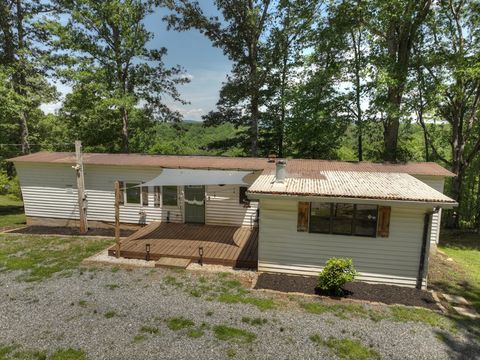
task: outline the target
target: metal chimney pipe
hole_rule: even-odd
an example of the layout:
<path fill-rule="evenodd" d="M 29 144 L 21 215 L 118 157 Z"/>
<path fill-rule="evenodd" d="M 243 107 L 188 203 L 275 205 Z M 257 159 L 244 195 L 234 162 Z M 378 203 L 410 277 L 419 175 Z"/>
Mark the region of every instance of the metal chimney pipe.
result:
<path fill-rule="evenodd" d="M 286 176 L 286 160 L 282 159 L 281 159 L 276 162 L 276 177 L 275 182 L 278 183 L 284 183 Z"/>

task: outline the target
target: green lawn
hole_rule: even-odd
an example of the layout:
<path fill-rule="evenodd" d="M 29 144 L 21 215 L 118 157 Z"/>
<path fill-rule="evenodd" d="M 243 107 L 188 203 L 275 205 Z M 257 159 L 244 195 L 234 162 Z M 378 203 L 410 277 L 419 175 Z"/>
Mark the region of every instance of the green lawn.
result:
<path fill-rule="evenodd" d="M 73 237 L 46 236 L 15 234 L 0 234 L 0 272 L 19 271 L 18 279 L 22 281 L 39 281 L 43 279 L 48 278 L 57 273 L 63 272 L 77 268 L 83 259 L 98 252 L 114 242 L 114 240 L 71 236 Z"/>
<path fill-rule="evenodd" d="M 24 213 L 23 205 L 22 201 L 15 199 L 5 195 L 0 195 L 0 231 L 20 226 L 25 223 L 26 219 Z"/>
<path fill-rule="evenodd" d="M 441 238 L 439 249 L 454 261 L 446 261 L 444 267 L 444 274 L 443 278 L 437 279 L 435 283 L 451 293 L 461 295 L 471 301 L 479 313 L 480 311 L 480 234 L 473 233 L 451 232 L 444 231 Z"/>

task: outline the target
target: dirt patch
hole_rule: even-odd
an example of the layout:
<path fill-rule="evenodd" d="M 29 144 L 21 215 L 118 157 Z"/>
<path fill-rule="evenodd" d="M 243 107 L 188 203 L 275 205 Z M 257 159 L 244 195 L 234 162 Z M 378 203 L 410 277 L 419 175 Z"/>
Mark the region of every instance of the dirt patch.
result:
<path fill-rule="evenodd" d="M 344 298 L 377 302 L 388 304 L 401 304 L 409 306 L 419 306 L 435 310 L 439 309 L 430 293 L 426 291 L 417 289 L 390 285 L 372 284 L 356 281 L 345 284 L 343 288 L 345 292 Z M 255 289 L 268 289 L 286 292 L 295 292 L 320 295 L 316 288 L 318 279 L 316 277 L 308 276 L 298 276 L 279 274 L 265 274 L 259 274 Z"/>
<path fill-rule="evenodd" d="M 98 236 L 113 237 L 115 236 L 114 229 L 102 228 L 90 228 L 86 234 L 80 234 L 78 228 L 72 227 L 59 227 L 43 226 L 33 225 L 31 226 L 27 226 L 10 232 L 13 233 L 25 234 L 40 235 L 67 235 L 72 236 L 76 235 L 87 236 Z M 134 233 L 137 230 L 129 229 L 121 229 L 120 234 L 121 237 L 126 237 Z"/>

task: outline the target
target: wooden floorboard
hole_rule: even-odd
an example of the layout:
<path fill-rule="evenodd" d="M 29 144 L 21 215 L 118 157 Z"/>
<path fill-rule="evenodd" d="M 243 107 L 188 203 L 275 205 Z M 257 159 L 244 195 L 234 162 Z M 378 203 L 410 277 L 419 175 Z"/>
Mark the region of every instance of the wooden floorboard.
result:
<path fill-rule="evenodd" d="M 157 260 L 162 257 L 185 258 L 195 261 L 199 261 L 199 247 L 204 247 L 204 263 L 221 264 L 230 266 L 256 268 L 258 256 L 258 232 L 257 228 L 204 225 L 165 223 L 155 222 L 144 227 L 122 242 L 121 249 L 121 256 L 125 257 L 142 259 L 146 258 L 145 245 L 150 243 L 150 260 Z M 113 256 L 115 245 L 109 249 L 109 254 Z"/>

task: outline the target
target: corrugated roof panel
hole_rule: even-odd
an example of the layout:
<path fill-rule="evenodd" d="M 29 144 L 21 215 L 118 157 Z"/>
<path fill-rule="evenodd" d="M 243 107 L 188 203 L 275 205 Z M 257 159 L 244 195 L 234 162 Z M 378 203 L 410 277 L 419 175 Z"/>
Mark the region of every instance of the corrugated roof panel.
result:
<path fill-rule="evenodd" d="M 455 201 L 408 174 L 399 173 L 360 172 L 342 171 L 320 171 L 315 177 L 305 178 L 288 176 L 283 183 L 275 183 L 275 174 L 262 174 L 249 188 L 249 193 L 306 196 L 339 197 L 374 199 L 431 202 L 455 204 Z"/>

